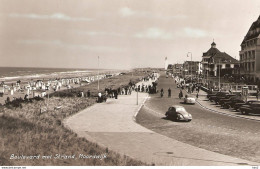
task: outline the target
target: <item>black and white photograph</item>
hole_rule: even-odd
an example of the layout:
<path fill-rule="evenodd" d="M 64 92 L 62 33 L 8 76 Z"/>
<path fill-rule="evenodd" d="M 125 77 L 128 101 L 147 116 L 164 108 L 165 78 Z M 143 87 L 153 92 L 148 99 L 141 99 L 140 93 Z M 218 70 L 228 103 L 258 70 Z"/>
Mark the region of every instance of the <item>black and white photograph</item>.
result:
<path fill-rule="evenodd" d="M 237 168 L 260 169 L 260 14 L 260 0 L 83 0 L 0 0 L 0 169 L 24 169 L 44 167 L 87 168 L 95 166 L 105 168 L 113 166 L 127 167 L 219 168 Z"/>

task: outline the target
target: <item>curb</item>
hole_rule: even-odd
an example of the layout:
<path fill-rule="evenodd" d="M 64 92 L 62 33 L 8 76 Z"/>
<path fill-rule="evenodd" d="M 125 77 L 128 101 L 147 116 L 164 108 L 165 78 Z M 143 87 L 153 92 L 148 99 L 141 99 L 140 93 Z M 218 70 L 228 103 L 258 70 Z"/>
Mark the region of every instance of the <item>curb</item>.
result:
<path fill-rule="evenodd" d="M 133 119 L 136 123 L 136 117 L 138 114 L 140 110 L 144 105 L 144 104 L 149 97 L 150 99 L 149 95 L 147 95 L 144 100 L 139 107 L 135 113 L 133 117 Z"/>

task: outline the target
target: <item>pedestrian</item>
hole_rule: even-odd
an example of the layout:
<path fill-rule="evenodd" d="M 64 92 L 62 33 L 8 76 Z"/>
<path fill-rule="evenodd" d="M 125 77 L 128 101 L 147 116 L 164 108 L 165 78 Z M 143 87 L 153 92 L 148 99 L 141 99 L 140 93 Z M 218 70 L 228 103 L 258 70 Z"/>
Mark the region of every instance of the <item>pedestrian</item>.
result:
<path fill-rule="evenodd" d="M 171 89 L 169 87 L 168 92 L 168 97 L 171 97 Z"/>
<path fill-rule="evenodd" d="M 118 99 L 118 93 L 116 89 L 114 92 L 115 99 Z"/>
<path fill-rule="evenodd" d="M 163 89 L 163 87 L 160 92 L 161 97 L 163 97 L 164 92 Z"/>
<path fill-rule="evenodd" d="M 128 93 L 128 89 L 126 85 L 125 90 L 125 95 L 129 94 Z"/>
<path fill-rule="evenodd" d="M 180 100 L 183 96 L 182 90 L 180 90 L 179 97 Z"/>
<path fill-rule="evenodd" d="M 98 95 L 98 99 L 97 102 L 100 103 L 102 102 L 102 95 L 99 91 Z"/>
<path fill-rule="evenodd" d="M 257 89 L 256 97 L 258 101 L 259 93 L 259 89 Z"/>
<path fill-rule="evenodd" d="M 90 90 L 88 90 L 87 93 L 87 97 L 90 97 Z"/>
<path fill-rule="evenodd" d="M 196 96 L 197 100 L 199 96 L 199 93 L 197 93 Z"/>

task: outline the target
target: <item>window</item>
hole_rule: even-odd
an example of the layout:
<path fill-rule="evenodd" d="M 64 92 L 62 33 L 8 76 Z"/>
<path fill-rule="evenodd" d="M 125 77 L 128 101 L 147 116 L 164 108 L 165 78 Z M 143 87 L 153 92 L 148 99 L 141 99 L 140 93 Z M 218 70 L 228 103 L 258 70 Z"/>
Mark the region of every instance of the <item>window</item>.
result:
<path fill-rule="evenodd" d="M 230 64 L 226 64 L 226 68 L 230 68 Z"/>

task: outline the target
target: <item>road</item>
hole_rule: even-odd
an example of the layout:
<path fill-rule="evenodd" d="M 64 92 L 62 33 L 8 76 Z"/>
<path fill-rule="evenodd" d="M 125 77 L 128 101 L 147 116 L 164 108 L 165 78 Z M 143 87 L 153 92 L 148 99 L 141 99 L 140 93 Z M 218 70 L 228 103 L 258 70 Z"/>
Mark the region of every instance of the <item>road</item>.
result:
<path fill-rule="evenodd" d="M 188 105 L 182 104 L 182 101 L 178 97 L 179 90 L 174 82 L 173 78 L 167 78 L 162 74 L 158 82 L 158 90 L 163 88 L 165 93 L 163 98 L 159 98 L 159 94 L 150 95 L 151 99 L 148 99 L 136 118 L 138 123 L 147 128 L 166 136 L 188 144 L 212 151 L 227 155 L 244 159 L 257 162 L 260 162 L 260 122 L 234 117 L 224 115 L 212 112 L 201 107 L 197 104 L 193 105 Z M 193 118 L 192 122 L 177 122 L 166 120 L 164 115 L 170 105 L 175 105 L 175 104 L 184 106 L 186 110 L 192 114 Z M 171 98 L 167 97 L 169 87 L 171 88 L 172 94 Z"/>

